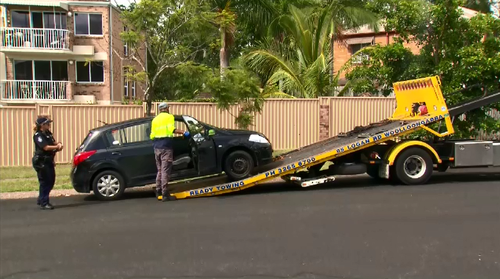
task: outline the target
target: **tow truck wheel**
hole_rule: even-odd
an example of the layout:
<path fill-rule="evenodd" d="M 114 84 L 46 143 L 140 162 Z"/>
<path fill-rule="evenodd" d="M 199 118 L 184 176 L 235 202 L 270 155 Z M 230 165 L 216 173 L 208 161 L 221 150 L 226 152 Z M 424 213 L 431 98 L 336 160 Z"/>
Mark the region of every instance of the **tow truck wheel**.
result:
<path fill-rule="evenodd" d="M 123 179 L 121 175 L 114 171 L 109 170 L 105 170 L 97 175 L 93 181 L 93 192 L 96 197 L 100 200 L 106 200 L 106 201 L 119 199 L 123 194 L 125 190 L 125 184 Z"/>
<path fill-rule="evenodd" d="M 395 169 L 395 173 L 399 181 L 407 185 L 414 185 L 423 184 L 427 182 L 430 178 L 432 174 L 433 170 L 433 162 L 431 156 L 424 150 L 420 148 L 410 148 L 403 151 L 397 158 L 394 165 Z"/>
<path fill-rule="evenodd" d="M 251 155 L 246 152 L 241 150 L 237 150 L 229 154 L 226 158 L 224 165 L 224 171 L 232 181 L 240 180 L 249 176 L 253 169 L 254 165 L 254 161 Z"/>

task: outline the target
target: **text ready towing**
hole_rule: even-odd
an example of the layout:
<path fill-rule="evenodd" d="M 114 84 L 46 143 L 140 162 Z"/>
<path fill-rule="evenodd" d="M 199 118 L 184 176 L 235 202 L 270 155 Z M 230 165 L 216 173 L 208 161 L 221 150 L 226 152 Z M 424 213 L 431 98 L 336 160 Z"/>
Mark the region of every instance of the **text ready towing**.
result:
<path fill-rule="evenodd" d="M 449 136 L 454 135 L 453 118 L 469 111 L 500 102 L 500 92 L 485 96 L 448 109 L 441 92 L 439 76 L 399 82 L 393 84 L 397 105 L 391 117 L 387 120 L 362 127 L 360 132 L 350 132 L 348 137 L 333 137 L 324 141 L 287 153 L 283 161 L 283 165 L 236 182 L 174 193 L 178 199 L 218 195 L 242 190 L 278 177 L 298 184 L 303 188 L 334 181 L 337 175 L 346 175 L 367 174 L 376 179 L 386 179 L 396 184 L 417 185 L 427 183 L 435 169 L 443 173 L 449 168 L 474 167 L 500 167 L 500 142 L 496 141 L 456 140 L 449 140 Z M 433 140 L 406 139 L 400 138 L 419 130 L 424 130 L 435 136 Z M 430 128 L 433 123 L 440 123 L 437 131 Z M 301 151 L 307 147 L 308 153 L 305 157 Z M 440 131 L 443 126 L 446 131 Z"/>

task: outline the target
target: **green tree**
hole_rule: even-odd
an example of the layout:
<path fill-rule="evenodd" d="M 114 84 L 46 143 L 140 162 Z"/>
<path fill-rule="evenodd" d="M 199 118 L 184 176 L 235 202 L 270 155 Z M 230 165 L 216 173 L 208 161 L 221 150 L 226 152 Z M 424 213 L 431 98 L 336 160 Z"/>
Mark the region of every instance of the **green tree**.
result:
<path fill-rule="evenodd" d="M 241 24 L 243 28 L 247 31 L 246 36 L 249 30 L 257 30 L 252 34 L 261 34 L 265 26 L 273 19 L 275 12 L 270 0 L 211 0 L 215 11 L 216 12 L 204 13 L 208 20 L 216 25 L 220 31 L 220 40 L 218 41 L 220 45 L 220 70 L 222 74 L 230 64 L 230 48 L 234 46 L 235 39 L 237 35 L 238 24 Z"/>
<path fill-rule="evenodd" d="M 400 42 L 390 46 L 368 48 L 360 51 L 372 55 L 370 60 L 362 65 L 350 67 L 346 76 L 350 81 L 349 87 L 356 93 L 360 93 L 364 90 L 375 90 L 391 88 L 393 82 L 401 80 L 437 75 L 441 77 L 443 93 L 450 108 L 454 105 L 483 95 L 484 91 L 477 89 L 471 89 L 459 94 L 455 93 L 457 90 L 477 84 L 482 84 L 489 90 L 498 90 L 500 74 L 500 41 L 496 35 L 500 29 L 500 20 L 496 19 L 489 15 L 480 14 L 469 20 L 461 16 L 463 12 L 459 8 L 460 1 L 454 0 L 436 0 L 434 4 L 407 0 L 401 1 L 385 1 L 388 28 L 392 29 L 401 34 Z M 487 115 L 488 108 L 500 108 L 497 104 L 483 110 L 478 110 L 468 113 L 466 121 L 456 120 L 455 125 L 457 129 L 456 137 L 467 137 L 475 135 L 480 129 L 490 132 L 499 128 L 498 122 Z M 421 48 L 420 53 L 413 55 L 403 49 L 401 41 L 415 41 Z M 378 85 L 368 88 L 361 85 L 370 83 Z M 415 5 L 421 7 L 415 11 Z"/>
<path fill-rule="evenodd" d="M 245 65 L 263 77 L 265 85 L 274 87 L 278 85 L 279 89 L 294 96 L 310 98 L 326 95 L 332 92 L 332 84 L 329 78 L 329 74 L 333 61 L 331 50 L 332 37 L 340 38 L 341 30 L 358 27 L 364 24 L 374 25 L 377 21 L 377 17 L 371 12 L 367 11 L 361 1 L 347 0 L 321 1 L 317 0 L 314 5 L 299 8 L 289 4 L 287 8 L 289 13 L 281 16 L 269 27 L 270 38 L 263 42 L 260 49 L 256 49 L 245 55 L 243 60 Z"/>
<path fill-rule="evenodd" d="M 147 112 L 151 112 L 151 103 L 160 97 L 158 90 L 160 88 L 157 83 L 161 78 L 171 73 L 173 69 L 194 58 L 207 47 L 208 42 L 200 42 L 203 32 L 212 28 L 202 20 L 199 15 L 208 9 L 204 0 L 142 0 L 134 5 L 133 9 L 129 9 L 122 12 L 122 16 L 129 31 L 122 32 L 121 37 L 128 43 L 130 53 L 129 57 L 141 65 L 143 71 L 136 73 L 142 76 L 146 83 L 145 94 L 147 105 Z M 146 69 L 145 57 L 141 57 L 140 53 L 143 48 L 147 50 L 147 67 Z"/>
<path fill-rule="evenodd" d="M 253 123 L 254 115 L 261 112 L 264 103 L 264 99 L 258 86 L 258 80 L 249 73 L 240 69 L 227 69 L 224 74 L 224 79 L 220 79 L 220 76 L 214 74 L 207 82 L 207 90 L 212 93 L 217 100 L 218 108 L 229 112 L 235 119 L 235 124 L 242 129 L 248 129 Z M 237 115 L 231 114 L 231 107 L 238 106 L 239 110 Z"/>

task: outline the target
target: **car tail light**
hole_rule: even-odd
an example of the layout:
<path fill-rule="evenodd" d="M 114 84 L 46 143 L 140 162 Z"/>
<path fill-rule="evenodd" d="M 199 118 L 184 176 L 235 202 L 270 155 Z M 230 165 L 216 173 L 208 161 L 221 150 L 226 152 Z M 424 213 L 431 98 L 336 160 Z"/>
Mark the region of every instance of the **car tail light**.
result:
<path fill-rule="evenodd" d="M 93 151 L 87 151 L 76 154 L 73 159 L 73 166 L 77 166 L 81 163 L 86 160 L 97 152 L 96 150 L 91 150 Z"/>

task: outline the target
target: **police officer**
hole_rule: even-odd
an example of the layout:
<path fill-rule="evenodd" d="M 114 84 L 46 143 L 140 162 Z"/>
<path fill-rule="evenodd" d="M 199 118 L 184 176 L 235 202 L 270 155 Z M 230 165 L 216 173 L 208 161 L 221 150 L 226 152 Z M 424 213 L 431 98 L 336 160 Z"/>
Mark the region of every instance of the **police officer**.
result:
<path fill-rule="evenodd" d="M 172 139 L 174 133 L 178 134 L 182 134 L 186 137 L 189 137 L 189 132 L 180 130 L 175 128 L 175 120 L 173 115 L 169 113 L 169 105 L 163 102 L 158 105 L 159 113 L 152 121 L 150 139 L 153 140 L 153 144 L 157 168 L 156 189 L 156 196 L 159 201 L 164 201 L 175 200 L 175 196 L 172 196 L 167 188 L 171 172 L 173 160 L 173 144 Z"/>
<path fill-rule="evenodd" d="M 37 173 L 39 184 L 39 196 L 37 202 L 41 209 L 46 210 L 51 210 L 55 208 L 49 203 L 49 196 L 54 185 L 56 176 L 55 173 L 55 166 L 54 157 L 57 152 L 62 150 L 63 146 L 61 142 L 55 143 L 55 141 L 50 130 L 52 120 L 44 116 L 39 116 L 35 123 L 33 140 L 35 144 L 35 151 L 32 159 L 33 167 Z"/>

